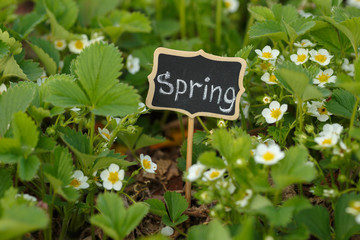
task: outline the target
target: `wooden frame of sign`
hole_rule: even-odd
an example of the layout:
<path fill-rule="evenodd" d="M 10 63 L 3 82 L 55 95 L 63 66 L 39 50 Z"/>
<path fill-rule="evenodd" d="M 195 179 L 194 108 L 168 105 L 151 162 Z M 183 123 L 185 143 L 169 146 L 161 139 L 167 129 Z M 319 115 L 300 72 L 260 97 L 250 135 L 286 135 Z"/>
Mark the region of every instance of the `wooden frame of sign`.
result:
<path fill-rule="evenodd" d="M 188 135 L 187 150 L 186 169 L 188 170 L 192 163 L 192 143 L 194 127 L 194 117 L 199 116 L 204 116 L 234 120 L 239 117 L 240 109 L 240 98 L 245 89 L 243 86 L 243 79 L 246 67 L 246 62 L 244 59 L 235 57 L 221 57 L 206 53 L 202 50 L 194 52 L 174 50 L 160 47 L 155 50 L 152 71 L 148 77 L 149 85 L 149 90 L 146 100 L 146 104 L 149 108 L 159 110 L 170 110 L 179 112 L 188 116 Z M 190 205 L 190 196 L 191 187 L 190 182 L 186 182 L 185 191 L 186 197 Z"/>

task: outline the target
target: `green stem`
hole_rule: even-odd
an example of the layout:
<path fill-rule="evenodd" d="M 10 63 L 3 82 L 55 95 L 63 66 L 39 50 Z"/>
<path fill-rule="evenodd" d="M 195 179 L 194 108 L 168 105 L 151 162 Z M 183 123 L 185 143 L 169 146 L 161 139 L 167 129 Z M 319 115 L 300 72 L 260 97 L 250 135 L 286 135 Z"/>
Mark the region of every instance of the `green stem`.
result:
<path fill-rule="evenodd" d="M 157 21 L 161 20 L 162 16 L 162 5 L 161 0 L 156 0 L 155 4 L 156 6 L 156 19 Z"/>
<path fill-rule="evenodd" d="M 137 203 L 136 202 L 133 198 L 124 192 L 121 193 L 126 196 L 130 201 L 132 201 L 133 204 Z"/>
<path fill-rule="evenodd" d="M 65 210 L 65 215 L 63 219 L 62 225 L 61 232 L 59 239 L 60 240 L 64 239 L 66 233 L 68 228 L 69 220 L 69 212 L 68 214 L 69 210 L 67 208 L 63 209 Z"/>
<path fill-rule="evenodd" d="M 298 98 L 298 102 L 297 109 L 298 107 L 297 111 L 298 109 L 299 128 L 302 133 L 303 131 L 303 113 L 302 100 L 299 96 Z"/>
<path fill-rule="evenodd" d="M 244 48 L 244 47 L 248 45 L 249 39 L 249 30 L 252 25 L 253 25 L 254 19 L 253 15 L 251 14 L 249 19 L 247 23 L 245 34 L 245 35 L 242 47 Z"/>
<path fill-rule="evenodd" d="M 184 39 L 186 38 L 186 7 L 185 0 L 181 0 L 180 5 L 179 13 L 180 17 L 181 34 L 181 38 Z"/>
<path fill-rule="evenodd" d="M 211 132 L 209 130 L 204 123 L 200 117 L 198 115 L 197 119 L 202 126 L 205 131 L 209 134 Z"/>
<path fill-rule="evenodd" d="M 217 0 L 216 5 L 216 21 L 215 38 L 215 42 L 217 47 L 220 48 L 221 46 L 221 41 L 222 23 L 222 8 L 223 0 Z"/>
<path fill-rule="evenodd" d="M 177 227 L 175 225 L 174 229 L 179 233 L 185 237 L 187 238 L 188 235 L 182 231 Z"/>
<path fill-rule="evenodd" d="M 94 139 L 95 123 L 95 114 L 93 113 L 91 113 L 90 131 L 90 153 L 93 153 L 93 148 L 94 150 L 93 145 Z"/>
<path fill-rule="evenodd" d="M 51 202 L 49 206 L 49 222 L 47 238 L 48 237 L 47 239 L 51 240 L 52 238 L 52 226 L 53 210 L 55 199 L 55 197 L 56 195 L 54 190 Z"/>
<path fill-rule="evenodd" d="M 180 130 L 182 135 L 182 139 L 184 142 L 185 136 L 185 132 L 183 123 L 182 114 L 178 113 L 177 114 L 179 120 Z"/>
<path fill-rule="evenodd" d="M 90 211 L 91 217 L 94 216 L 94 200 L 95 188 L 91 190 L 90 195 Z M 95 238 L 95 229 L 92 223 L 91 225 L 91 236 L 92 240 L 96 239 Z"/>
<path fill-rule="evenodd" d="M 359 103 L 360 99 L 357 95 L 356 98 L 356 99 L 352 113 L 351 119 L 350 120 L 349 133 L 352 131 L 356 115 L 357 111 L 357 107 Z M 350 133 L 349 135 L 349 143 L 351 138 L 350 135 Z"/>

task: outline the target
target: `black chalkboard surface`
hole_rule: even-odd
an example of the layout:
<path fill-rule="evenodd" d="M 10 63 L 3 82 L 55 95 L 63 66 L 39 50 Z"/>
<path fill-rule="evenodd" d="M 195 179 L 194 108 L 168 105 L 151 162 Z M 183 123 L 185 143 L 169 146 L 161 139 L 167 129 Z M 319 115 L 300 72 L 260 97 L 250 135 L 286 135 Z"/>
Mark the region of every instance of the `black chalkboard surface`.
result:
<path fill-rule="evenodd" d="M 202 49 L 196 52 L 181 51 L 163 48 L 157 48 L 154 53 L 154 63 L 152 71 L 148 78 L 150 85 L 146 101 L 147 106 L 152 109 L 171 110 L 180 112 L 185 114 L 192 118 L 196 116 L 208 116 L 233 120 L 239 117 L 239 105 L 241 94 L 245 91 L 242 82 L 246 66 L 245 60 L 241 58 L 221 57 L 205 53 Z"/>

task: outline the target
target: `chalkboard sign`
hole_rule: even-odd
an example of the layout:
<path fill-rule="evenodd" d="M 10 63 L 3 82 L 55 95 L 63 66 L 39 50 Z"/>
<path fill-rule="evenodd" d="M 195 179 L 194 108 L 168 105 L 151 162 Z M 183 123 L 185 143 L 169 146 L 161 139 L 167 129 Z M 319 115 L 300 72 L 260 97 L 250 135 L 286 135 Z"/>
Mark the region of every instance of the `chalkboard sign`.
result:
<path fill-rule="evenodd" d="M 152 72 L 148 77 L 149 83 L 149 90 L 146 101 L 147 106 L 153 109 L 177 111 L 185 114 L 192 118 L 199 116 L 207 116 L 235 120 L 239 115 L 239 105 L 241 94 L 245 91 L 242 82 L 246 66 L 245 60 L 241 58 L 227 57 L 221 57 L 205 53 L 202 49 L 195 52 L 181 51 L 163 48 L 157 48 L 154 53 L 154 62 Z"/>

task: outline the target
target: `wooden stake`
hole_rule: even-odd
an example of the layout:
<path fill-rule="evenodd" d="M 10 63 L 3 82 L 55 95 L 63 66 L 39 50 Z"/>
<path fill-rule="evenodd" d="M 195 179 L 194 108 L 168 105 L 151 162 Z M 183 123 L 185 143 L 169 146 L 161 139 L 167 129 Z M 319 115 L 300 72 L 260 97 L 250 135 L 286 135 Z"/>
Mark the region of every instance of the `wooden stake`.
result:
<path fill-rule="evenodd" d="M 186 170 L 188 171 L 192 164 L 192 159 L 193 141 L 194 123 L 194 118 L 188 117 L 188 130 L 187 147 L 186 166 Z M 185 187 L 185 196 L 187 201 L 188 201 L 190 207 L 191 201 L 191 182 L 187 181 L 186 180 Z"/>

